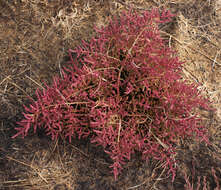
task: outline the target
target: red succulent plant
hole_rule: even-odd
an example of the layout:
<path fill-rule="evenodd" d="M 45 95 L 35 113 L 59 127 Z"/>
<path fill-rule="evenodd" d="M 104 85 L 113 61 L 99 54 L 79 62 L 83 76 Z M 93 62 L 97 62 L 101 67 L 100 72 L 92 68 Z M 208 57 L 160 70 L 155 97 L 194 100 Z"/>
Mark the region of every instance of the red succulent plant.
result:
<path fill-rule="evenodd" d="M 118 18 L 114 18 L 107 27 L 95 29 L 97 35 L 88 42 L 82 41 L 81 46 L 69 51 L 71 60 L 70 67 L 64 68 L 63 77 L 56 77 L 52 86 L 46 86 L 44 91 L 36 90 L 37 99 L 29 107 L 25 107 L 24 119 L 17 123 L 21 126 L 16 129 L 18 133 L 12 137 L 26 136 L 32 127 L 35 131 L 39 128 L 45 128 L 46 133 L 56 140 L 61 135 L 69 139 L 86 137 L 90 138 L 92 143 L 103 146 L 104 150 L 113 160 L 112 168 L 116 179 L 125 161 L 130 160 L 131 155 L 136 151 L 140 151 L 144 160 L 151 158 L 161 161 L 174 178 L 175 174 L 176 161 L 175 154 L 177 145 L 180 139 L 184 139 L 188 137 L 198 137 L 203 140 L 207 140 L 207 130 L 202 125 L 202 121 L 195 111 L 201 107 L 208 109 L 208 101 L 200 95 L 195 84 L 190 85 L 183 81 L 181 75 L 182 64 L 178 59 L 174 51 L 167 46 L 160 35 L 158 24 L 170 21 L 173 15 L 168 11 L 160 12 L 157 8 L 150 11 L 146 11 L 141 15 L 133 11 L 125 12 Z M 76 53 L 76 59 L 71 55 Z"/>

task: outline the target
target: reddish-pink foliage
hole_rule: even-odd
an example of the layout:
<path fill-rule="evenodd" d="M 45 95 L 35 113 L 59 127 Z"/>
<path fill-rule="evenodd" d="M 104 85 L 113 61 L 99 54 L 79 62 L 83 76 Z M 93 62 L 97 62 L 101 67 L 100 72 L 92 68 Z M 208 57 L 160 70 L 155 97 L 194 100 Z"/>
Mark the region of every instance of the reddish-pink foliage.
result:
<path fill-rule="evenodd" d="M 201 125 L 201 121 L 195 112 L 197 108 L 202 107 L 208 109 L 208 101 L 201 96 L 196 85 L 189 85 L 181 80 L 181 68 L 182 64 L 171 49 L 166 46 L 159 33 L 158 24 L 170 21 L 173 15 L 168 11 L 159 12 L 159 10 L 155 9 L 149 12 L 147 11 L 140 15 L 133 11 L 123 13 L 120 18 L 114 18 L 106 28 L 96 29 L 97 35 L 88 42 L 82 41 L 81 45 L 74 50 L 70 50 L 71 66 L 64 69 L 62 78 L 56 77 L 52 86 L 46 86 L 45 90 L 36 92 L 37 98 L 29 107 L 25 107 L 24 119 L 19 122 L 20 127 L 16 128 L 17 132 L 16 136 L 26 136 L 31 128 L 35 129 L 43 127 L 48 135 L 55 139 L 61 135 L 66 137 L 71 141 L 72 137 L 89 137 L 93 143 L 103 146 L 105 152 L 110 155 L 113 162 L 112 168 L 116 179 L 125 161 L 129 160 L 133 151 L 141 151 L 144 161 L 153 158 L 164 163 L 163 167 L 167 167 L 174 178 L 175 174 L 175 149 L 179 140 L 188 137 L 198 137 L 206 141 L 206 129 Z M 71 57 L 74 52 L 78 58 Z"/>
<path fill-rule="evenodd" d="M 194 177 L 195 177 L 193 172 L 192 177 L 192 183 L 190 183 L 190 180 L 186 173 L 184 173 L 184 178 L 186 183 L 184 187 L 185 187 L 185 190 L 199 190 L 201 186 L 202 188 L 200 189 L 206 190 L 210 190 L 210 188 L 208 186 L 208 180 L 206 176 L 197 176 L 197 182 L 195 185 L 193 182 Z M 212 177 L 216 185 L 215 189 L 213 188 L 215 190 L 220 190 L 220 185 L 218 177 L 216 176 L 216 172 L 214 168 L 211 168 Z"/>

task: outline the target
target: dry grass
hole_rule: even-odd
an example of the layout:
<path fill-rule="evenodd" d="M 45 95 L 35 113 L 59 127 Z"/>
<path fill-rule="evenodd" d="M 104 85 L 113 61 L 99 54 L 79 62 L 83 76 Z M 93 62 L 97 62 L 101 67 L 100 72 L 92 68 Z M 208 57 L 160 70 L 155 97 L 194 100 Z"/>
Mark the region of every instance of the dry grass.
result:
<path fill-rule="evenodd" d="M 6 0 L 0 2 L 1 11 L 0 16 L 0 116 L 0 189 L 48 189 L 52 190 L 73 189 L 155 189 L 190 189 L 214 189 L 221 184 L 221 80 L 221 0 L 190 1 L 176 0 L 172 1 L 168 0 L 83 0 L 57 0 L 53 1 L 47 0 Z M 81 39 L 88 40 L 94 35 L 93 26 L 105 26 L 113 15 L 117 15 L 131 7 L 139 11 L 148 10 L 153 7 L 168 8 L 176 13 L 176 17 L 172 23 L 164 27 L 162 34 L 168 41 L 168 45 L 176 49 L 181 60 L 186 63 L 183 72 L 186 79 L 196 82 L 200 85 L 199 89 L 210 99 L 217 111 L 208 113 L 202 110 L 201 114 L 211 134 L 211 145 L 205 146 L 198 143 L 186 142 L 180 147 L 177 157 L 180 161 L 177 177 L 174 183 L 171 183 L 165 171 L 160 171 L 158 163 L 144 163 L 135 156 L 133 161 L 129 162 L 119 180 L 115 182 L 108 166 L 110 160 L 101 150 L 84 141 L 76 141 L 70 145 L 63 142 L 52 142 L 40 132 L 36 135 L 21 139 L 12 140 L 10 136 L 14 133 L 13 129 L 16 121 L 20 120 L 23 103 L 28 103 L 27 96 L 33 97 L 36 88 L 44 88 L 43 81 L 50 82 L 54 75 L 60 75 L 60 69 L 67 63 L 67 50 L 81 43 Z"/>

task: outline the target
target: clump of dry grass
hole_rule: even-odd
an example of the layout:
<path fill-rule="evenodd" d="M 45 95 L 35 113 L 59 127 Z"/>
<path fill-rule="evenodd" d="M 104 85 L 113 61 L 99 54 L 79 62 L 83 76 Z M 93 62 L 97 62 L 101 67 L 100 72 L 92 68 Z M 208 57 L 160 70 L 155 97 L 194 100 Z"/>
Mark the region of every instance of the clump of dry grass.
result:
<path fill-rule="evenodd" d="M 6 159 L 10 162 L 15 166 L 21 169 L 20 175 L 18 179 L 14 180 L 6 181 L 2 182 L 4 188 L 15 189 L 20 188 L 25 189 L 55 189 L 59 187 L 64 187 L 70 189 L 74 189 L 76 185 L 77 173 L 76 161 L 76 156 L 73 156 L 74 150 L 70 151 L 66 149 L 71 147 L 64 146 L 59 146 L 57 142 L 53 143 L 47 142 L 50 146 L 48 148 L 40 146 L 38 146 L 43 144 L 37 138 L 29 139 L 29 143 L 22 147 L 22 145 L 12 145 L 14 149 L 14 155 L 6 156 Z M 35 151 L 30 150 L 35 146 Z"/>

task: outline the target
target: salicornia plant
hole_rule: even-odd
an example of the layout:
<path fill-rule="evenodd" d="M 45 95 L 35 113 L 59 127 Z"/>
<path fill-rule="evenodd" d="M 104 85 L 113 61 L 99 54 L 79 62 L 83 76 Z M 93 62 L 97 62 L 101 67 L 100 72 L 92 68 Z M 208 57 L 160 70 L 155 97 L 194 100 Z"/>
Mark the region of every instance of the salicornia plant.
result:
<path fill-rule="evenodd" d="M 45 132 L 54 139 L 63 136 L 69 139 L 86 137 L 90 138 L 92 143 L 103 146 L 104 150 L 113 160 L 111 167 L 116 179 L 123 165 L 135 151 L 140 151 L 144 160 L 151 158 L 161 161 L 174 178 L 176 163 L 176 147 L 181 138 L 196 137 L 207 141 L 206 128 L 202 126 L 202 122 L 196 111 L 199 107 L 208 109 L 208 101 L 200 95 L 195 84 L 187 84 L 181 77 L 182 64 L 174 53 L 164 42 L 160 35 L 158 24 L 169 22 L 173 15 L 168 11 L 161 11 L 155 9 L 151 11 L 147 11 L 140 15 L 134 11 L 125 12 L 118 18 L 114 18 L 107 27 L 95 29 L 97 35 L 88 42 L 82 41 L 81 45 L 70 52 L 71 63 L 69 68 L 64 68 L 63 77 L 55 77 L 52 86 L 46 86 L 44 91 L 36 90 L 37 99 L 29 107 L 25 107 L 24 119 L 19 122 L 20 127 L 16 128 L 17 133 L 14 137 L 27 135 L 30 129 L 45 128 Z M 72 54 L 76 54 L 75 59 Z"/>

